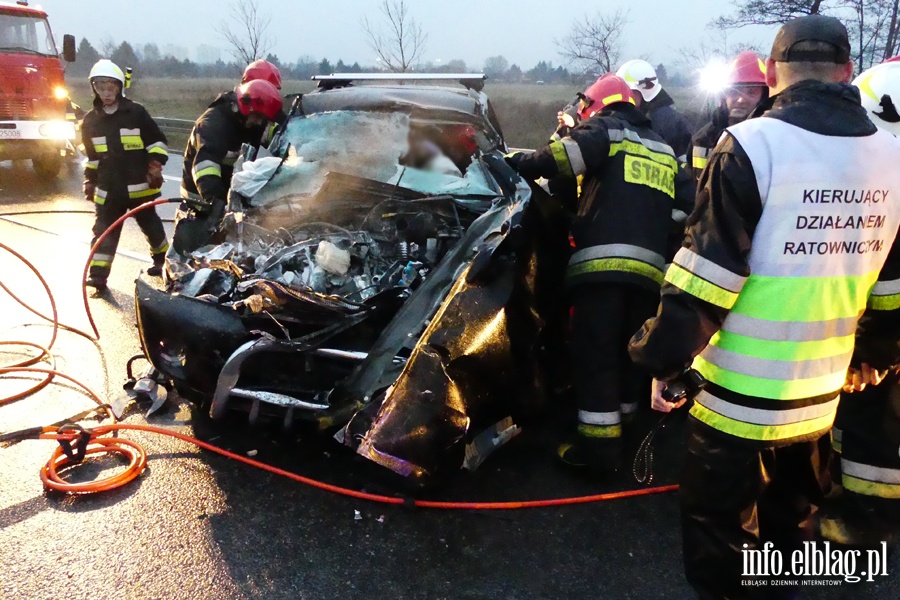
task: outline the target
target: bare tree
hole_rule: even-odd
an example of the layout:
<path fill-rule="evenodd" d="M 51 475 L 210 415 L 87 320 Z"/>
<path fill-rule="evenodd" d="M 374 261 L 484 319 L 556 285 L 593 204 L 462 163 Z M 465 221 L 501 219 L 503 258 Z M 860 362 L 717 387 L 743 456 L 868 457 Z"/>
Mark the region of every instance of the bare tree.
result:
<path fill-rule="evenodd" d="M 851 25 L 850 29 L 851 37 L 855 47 L 855 54 L 853 58 L 859 69 L 863 70 L 892 56 L 897 46 L 898 24 L 898 0 L 844 0 L 843 4 L 846 12 L 850 14 L 848 21 Z"/>
<path fill-rule="evenodd" d="M 591 76 L 596 76 L 607 72 L 614 71 L 620 60 L 621 54 L 621 40 L 624 29 L 628 22 L 628 12 L 621 9 L 607 15 L 599 12 L 592 17 L 586 15 L 573 23 L 569 34 L 561 40 L 556 40 L 560 55 L 572 62 L 573 70 L 579 70 Z"/>
<path fill-rule="evenodd" d="M 371 23 L 367 17 L 363 17 L 362 26 L 368 40 L 368 44 L 388 70 L 395 72 L 407 72 L 421 59 L 427 40 L 427 34 L 423 32 L 420 26 L 408 13 L 405 0 L 383 0 L 379 9 L 386 22 L 378 28 Z"/>
<path fill-rule="evenodd" d="M 781 24 L 793 18 L 805 15 L 822 13 L 838 2 L 827 0 L 732 0 L 732 4 L 738 10 L 733 15 L 720 17 L 713 22 L 714 26 L 720 28 L 732 28 L 758 24 L 769 25 Z"/>
<path fill-rule="evenodd" d="M 699 45 L 679 47 L 676 51 L 677 57 L 675 64 L 692 71 L 699 71 L 714 61 L 718 60 L 722 62 L 730 60 L 742 51 L 751 50 L 762 56 L 766 54 L 761 49 L 751 44 L 743 42 L 733 43 L 728 40 L 728 30 L 710 25 L 711 34 L 703 36 Z"/>
<path fill-rule="evenodd" d="M 101 56 L 107 58 L 111 57 L 116 50 L 120 46 L 112 38 L 108 37 L 103 37 L 100 42 L 100 52 Z"/>
<path fill-rule="evenodd" d="M 781 24 L 795 17 L 810 14 L 826 14 L 837 17 L 847 24 L 853 48 L 853 58 L 860 70 L 894 55 L 898 47 L 900 28 L 898 12 L 900 0 L 731 0 L 736 12 L 729 16 L 718 17 L 711 26 L 728 29 L 755 24 Z"/>
<path fill-rule="evenodd" d="M 234 0 L 230 6 L 230 23 L 225 21 L 220 22 L 216 29 L 219 34 L 231 47 L 229 51 L 238 62 L 245 64 L 264 57 L 269 51 L 271 47 L 271 41 L 267 33 L 271 20 L 271 16 L 267 14 L 261 14 L 259 9 L 258 0 Z"/>

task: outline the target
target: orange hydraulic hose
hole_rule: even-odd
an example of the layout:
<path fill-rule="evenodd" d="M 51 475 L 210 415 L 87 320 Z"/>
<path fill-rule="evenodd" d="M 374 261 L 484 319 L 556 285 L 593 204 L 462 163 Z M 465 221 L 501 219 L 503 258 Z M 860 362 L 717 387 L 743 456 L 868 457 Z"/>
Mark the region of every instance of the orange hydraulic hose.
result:
<path fill-rule="evenodd" d="M 319 489 L 358 499 L 394 505 L 409 505 L 423 508 L 477 510 L 503 510 L 571 505 L 670 492 L 678 489 L 678 485 L 671 485 L 576 497 L 526 501 L 496 502 L 458 502 L 413 500 L 358 491 L 322 482 L 275 467 L 220 448 L 184 434 L 149 425 L 112 424 L 99 426 L 91 431 L 91 444 L 101 443 L 98 437 L 119 430 L 130 430 L 154 433 L 179 439 L 220 455 Z M 131 464 L 127 470 L 108 481 L 95 482 L 89 490 L 69 488 L 66 482 L 52 478 L 55 469 L 68 463 L 58 449 L 42 471 L 42 481 L 45 475 L 54 482 L 53 489 L 74 493 L 83 493 L 109 490 L 129 482 L 138 476 L 143 467 L 137 467 L 140 462 L 130 451 L 115 447 L 115 441 L 125 442 L 119 438 L 103 442 L 107 448 L 131 457 Z M 49 427 L 41 434 L 40 439 L 75 440 L 79 433 L 57 433 L 58 428 Z M 90 444 L 87 451 L 91 454 L 105 452 L 101 447 L 93 449 Z"/>
<path fill-rule="evenodd" d="M 161 198 L 140 205 L 135 208 L 128 211 L 118 219 L 99 236 L 91 248 L 82 274 L 82 282 L 84 282 L 87 278 L 91 261 L 99 246 L 113 230 L 120 226 L 123 222 L 138 212 L 163 204 L 170 203 L 179 203 L 183 200 L 179 198 Z M 92 316 L 89 305 L 87 293 L 87 288 L 83 283 L 82 288 L 83 301 L 85 310 L 94 335 L 94 339 L 99 339 L 99 333 Z"/>
<path fill-rule="evenodd" d="M 50 301 L 53 316 L 51 320 L 53 324 L 53 330 L 50 342 L 47 346 L 48 349 L 52 348 L 56 340 L 58 332 L 58 313 L 56 303 L 49 286 L 43 277 L 33 264 L 29 262 L 26 258 L 8 246 L 0 242 L 0 248 L 10 253 L 23 262 L 34 273 L 41 283 Z M 26 364 L 33 364 L 43 358 L 43 354 L 35 359 L 28 362 L 11 366 L 23 366 Z M 22 302 L 3 285 L 3 289 L 13 297 L 17 301 L 24 306 Z M 44 351 L 49 355 L 49 350 Z"/>
<path fill-rule="evenodd" d="M 37 362 L 44 357 L 52 359 L 53 357 L 49 349 L 33 343 L 25 341 L 0 341 L 0 345 L 30 346 L 42 351 L 42 354 L 16 365 L 9 365 L 4 367 L 0 367 L 0 377 L 4 374 L 27 371 L 26 367 Z M 6 405 L 31 395 L 44 388 L 53 380 L 54 373 L 45 373 L 45 378 L 26 390 L 6 397 L 0 397 L 0 406 Z"/>
<path fill-rule="evenodd" d="M 107 414 L 114 422 L 116 418 L 114 414 L 107 404 L 103 402 L 97 394 L 86 385 L 78 380 L 66 374 L 53 369 L 42 368 L 38 367 L 14 367 L 12 368 L 0 368 L 0 375 L 8 373 L 40 373 L 49 374 L 56 377 L 61 377 L 74 383 L 81 388 L 86 391 L 91 399 L 100 406 L 105 408 Z"/>

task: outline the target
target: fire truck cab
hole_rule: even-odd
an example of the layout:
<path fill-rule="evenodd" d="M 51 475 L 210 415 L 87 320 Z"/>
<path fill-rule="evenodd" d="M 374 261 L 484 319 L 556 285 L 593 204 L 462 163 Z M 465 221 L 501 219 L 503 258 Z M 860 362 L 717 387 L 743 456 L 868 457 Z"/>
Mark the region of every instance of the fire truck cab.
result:
<path fill-rule="evenodd" d="M 58 174 L 64 158 L 74 146 L 76 134 L 76 116 L 64 82 L 64 69 L 62 61 L 75 62 L 75 40 L 73 35 L 64 35 L 62 56 L 58 51 L 45 12 L 38 7 L 31 7 L 26 0 L 19 0 L 14 4 L 0 1 L 0 160 L 31 159 L 35 170 L 43 178 L 53 178 Z"/>

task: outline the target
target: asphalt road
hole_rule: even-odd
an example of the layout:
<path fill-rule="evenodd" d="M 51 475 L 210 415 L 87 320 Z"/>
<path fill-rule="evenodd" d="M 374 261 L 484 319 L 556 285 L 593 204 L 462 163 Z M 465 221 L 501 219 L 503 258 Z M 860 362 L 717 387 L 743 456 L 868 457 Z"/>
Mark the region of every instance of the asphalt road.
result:
<path fill-rule="evenodd" d="M 44 491 L 37 474 L 56 444 L 49 441 L 27 441 L 0 450 L 0 599 L 108 598 L 221 599 L 253 598 L 328 599 L 677 599 L 693 597 L 682 576 L 677 500 L 674 493 L 562 507 L 503 511 L 458 511 L 397 508 L 331 494 L 240 464 L 173 439 L 129 431 L 123 436 L 139 442 L 151 456 L 148 469 L 137 481 L 115 492 L 70 498 Z M 25 164 L 0 163 L 0 240 L 28 257 L 41 270 L 55 294 L 62 322 L 85 330 L 88 326 L 81 305 L 79 283 L 88 248 L 92 215 L 66 212 L 92 210 L 80 196 L 81 169 L 75 163 L 52 182 L 39 182 Z M 287 438 L 250 430 L 243 422 L 212 423 L 189 404 L 176 398 L 163 413 L 145 419 L 136 406 L 125 422 L 150 423 L 197 436 L 238 453 L 256 452 L 256 458 L 287 470 L 358 489 L 386 492 L 394 483 L 380 470 L 330 441 L 305 431 Z M 102 337 L 98 345 L 63 331 L 54 347 L 58 368 L 108 396 L 118 394 L 125 377 L 124 361 L 139 351 L 133 312 L 133 279 L 150 264 L 145 243 L 133 221 L 126 224 L 110 282 L 111 294 L 89 300 Z M 551 458 L 552 433 L 526 431 L 472 474 L 461 472 L 426 498 L 456 500 L 523 500 L 582 495 L 641 487 L 636 483 L 602 484 L 559 469 Z M 66 384 L 47 388 L 31 398 L 0 407 L 0 432 L 51 423 L 92 406 L 85 396 Z M 875 582 L 805 590 L 804 598 L 899 598 L 900 559 L 893 555 L 886 576 Z M 50 329 L 0 291 L 0 340 L 48 341 Z M 7 255 L 0 252 L 0 278 L 20 296 L 50 312 L 40 285 Z M 676 481 L 681 429 L 677 421 L 659 436 L 655 485 Z M 120 468 L 115 459 L 100 459 L 71 476 L 78 479 Z M 166 168 L 176 180 L 166 183 L 163 194 L 176 197 L 179 160 Z M 0 398 L 28 382 L 0 379 Z M 60 211 L 60 214 L 8 215 L 15 211 Z M 161 215 L 171 218 L 175 207 L 166 205 Z M 645 431 L 653 420 L 648 414 L 640 424 Z"/>

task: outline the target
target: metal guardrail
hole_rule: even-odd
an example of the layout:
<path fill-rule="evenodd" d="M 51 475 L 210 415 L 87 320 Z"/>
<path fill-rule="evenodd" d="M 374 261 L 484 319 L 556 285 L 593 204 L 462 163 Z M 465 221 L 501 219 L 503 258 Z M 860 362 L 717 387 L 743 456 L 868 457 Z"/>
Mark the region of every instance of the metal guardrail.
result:
<path fill-rule="evenodd" d="M 183 132 L 190 133 L 194 124 L 194 121 L 187 119 L 181 119 L 165 117 L 154 117 L 154 120 L 161 129 L 176 132 Z"/>

